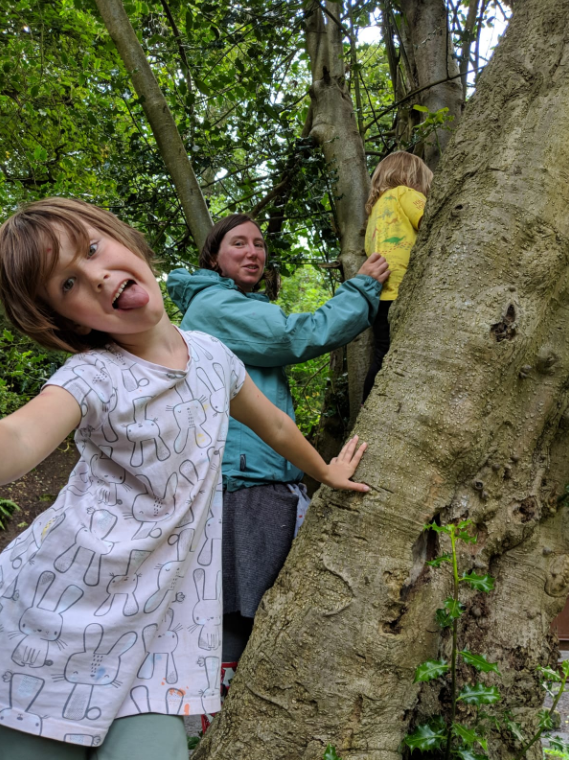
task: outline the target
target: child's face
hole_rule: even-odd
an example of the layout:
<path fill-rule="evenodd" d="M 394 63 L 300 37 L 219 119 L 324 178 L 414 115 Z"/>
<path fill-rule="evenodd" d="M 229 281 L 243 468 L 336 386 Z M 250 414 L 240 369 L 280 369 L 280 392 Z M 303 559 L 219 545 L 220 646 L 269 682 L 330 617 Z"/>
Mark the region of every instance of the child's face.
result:
<path fill-rule="evenodd" d="M 106 333 L 120 344 L 122 335 L 127 341 L 129 336 L 144 332 L 156 326 L 165 315 L 160 287 L 146 261 L 115 240 L 88 226 L 86 228 L 90 241 L 89 251 L 76 257 L 76 249 L 64 231 L 59 235 L 60 253 L 58 262 L 45 287 L 46 301 L 57 313 L 75 323 L 79 333 L 86 334 L 94 329 Z"/>

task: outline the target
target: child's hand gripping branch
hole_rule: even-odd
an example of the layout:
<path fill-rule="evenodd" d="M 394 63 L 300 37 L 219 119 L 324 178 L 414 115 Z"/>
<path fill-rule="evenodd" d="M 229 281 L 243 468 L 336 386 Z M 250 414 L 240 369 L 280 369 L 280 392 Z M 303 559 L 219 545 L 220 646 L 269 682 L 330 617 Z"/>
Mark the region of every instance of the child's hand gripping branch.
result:
<path fill-rule="evenodd" d="M 368 444 L 364 443 L 357 449 L 357 436 L 351 439 L 342 449 L 339 455 L 327 465 L 315 449 L 303 436 L 291 418 L 271 403 L 258 389 L 248 376 L 243 386 L 231 403 L 231 415 L 240 422 L 248 426 L 263 440 L 294 465 L 318 481 L 335 488 L 365 492 L 370 489 L 367 485 L 350 481 Z"/>

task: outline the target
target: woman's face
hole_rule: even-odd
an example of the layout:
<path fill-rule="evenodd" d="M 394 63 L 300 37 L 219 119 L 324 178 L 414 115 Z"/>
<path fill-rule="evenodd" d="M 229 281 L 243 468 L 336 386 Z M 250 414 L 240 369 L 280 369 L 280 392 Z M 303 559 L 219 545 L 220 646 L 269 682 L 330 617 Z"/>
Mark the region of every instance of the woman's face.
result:
<path fill-rule="evenodd" d="M 263 237 L 256 225 L 252 222 L 245 222 L 229 231 L 222 240 L 217 257 L 217 263 L 222 276 L 233 279 L 237 286 L 244 292 L 251 292 L 260 279 L 264 270 L 266 254 Z"/>

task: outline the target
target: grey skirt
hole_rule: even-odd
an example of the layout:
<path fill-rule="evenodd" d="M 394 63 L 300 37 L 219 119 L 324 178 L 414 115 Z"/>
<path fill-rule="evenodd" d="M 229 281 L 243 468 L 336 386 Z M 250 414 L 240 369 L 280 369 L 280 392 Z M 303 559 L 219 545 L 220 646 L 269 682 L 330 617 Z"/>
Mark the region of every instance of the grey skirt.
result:
<path fill-rule="evenodd" d="M 245 617 L 254 617 L 260 601 L 266 590 L 272 586 L 286 559 L 294 536 L 297 512 L 298 496 L 290 491 L 285 483 L 272 485 L 263 485 L 240 489 L 233 492 L 225 491 L 223 501 L 223 529 L 222 552 L 223 574 L 223 614 L 238 612 Z"/>

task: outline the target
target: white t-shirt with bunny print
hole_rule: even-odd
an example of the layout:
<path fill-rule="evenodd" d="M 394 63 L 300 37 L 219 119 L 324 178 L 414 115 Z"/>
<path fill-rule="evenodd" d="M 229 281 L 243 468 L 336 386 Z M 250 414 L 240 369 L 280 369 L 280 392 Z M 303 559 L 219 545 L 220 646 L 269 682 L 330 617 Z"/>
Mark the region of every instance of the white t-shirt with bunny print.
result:
<path fill-rule="evenodd" d="M 114 718 L 149 712 L 182 715 L 217 712 L 220 708 L 219 686 L 222 609 L 221 579 L 222 459 L 229 419 L 229 402 L 245 382 L 244 364 L 218 340 L 200 332 L 182 333 L 191 355 L 186 370 L 176 371 L 144 361 L 114 345 L 73 356 L 48 382 L 66 388 L 81 405 L 82 419 L 74 437 L 81 457 L 56 501 L 0 554 L 0 725 L 57 740 L 88 746 L 99 746 Z"/>

